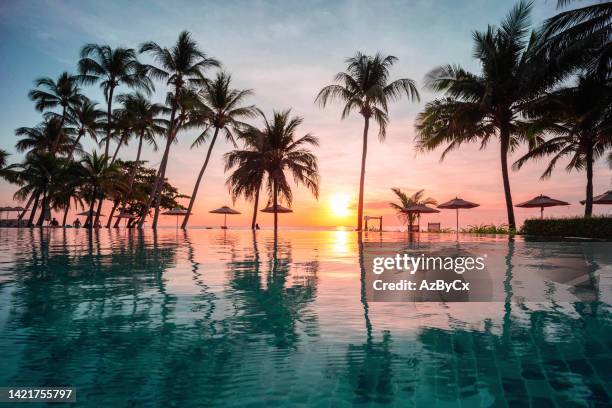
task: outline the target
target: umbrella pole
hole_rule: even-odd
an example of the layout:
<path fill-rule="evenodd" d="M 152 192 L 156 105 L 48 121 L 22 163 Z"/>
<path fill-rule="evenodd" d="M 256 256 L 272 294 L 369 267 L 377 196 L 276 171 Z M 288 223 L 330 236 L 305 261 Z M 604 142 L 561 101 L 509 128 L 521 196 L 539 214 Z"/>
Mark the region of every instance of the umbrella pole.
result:
<path fill-rule="evenodd" d="M 458 208 L 456 208 L 456 229 L 457 235 L 459 231 L 458 224 Z"/>
<path fill-rule="evenodd" d="M 543 219 L 543 214 L 544 208 L 542 205 L 541 210 L 541 219 Z"/>
<path fill-rule="evenodd" d="M 227 214 L 224 214 L 224 226 L 226 230 L 227 228 Z"/>

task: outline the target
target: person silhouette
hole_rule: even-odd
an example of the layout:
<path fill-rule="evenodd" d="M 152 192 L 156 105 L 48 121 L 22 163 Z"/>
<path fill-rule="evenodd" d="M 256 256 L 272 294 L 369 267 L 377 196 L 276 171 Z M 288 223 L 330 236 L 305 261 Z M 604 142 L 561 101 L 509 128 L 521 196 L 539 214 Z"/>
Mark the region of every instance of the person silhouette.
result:
<path fill-rule="evenodd" d="M 260 227 L 258 223 L 256 223 L 255 228 L 256 230 L 260 230 Z"/>

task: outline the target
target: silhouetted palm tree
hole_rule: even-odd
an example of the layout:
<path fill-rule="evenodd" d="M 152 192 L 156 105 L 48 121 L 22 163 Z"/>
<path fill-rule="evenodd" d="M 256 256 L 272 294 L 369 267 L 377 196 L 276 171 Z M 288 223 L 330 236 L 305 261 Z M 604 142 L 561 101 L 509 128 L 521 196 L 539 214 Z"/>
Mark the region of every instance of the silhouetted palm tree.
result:
<path fill-rule="evenodd" d="M 424 189 L 420 190 L 409 196 L 398 188 L 392 188 L 391 190 L 399 200 L 399 203 L 391 202 L 390 206 L 398 212 L 398 217 L 408 224 L 409 227 L 408 232 L 412 232 L 412 228 L 417 215 L 411 212 L 405 212 L 405 209 L 414 205 L 436 205 L 437 201 L 430 197 L 424 198 Z"/>
<path fill-rule="evenodd" d="M 170 120 L 166 140 L 166 145 L 158 173 L 152 191 L 150 201 L 147 205 L 144 214 L 148 214 L 150 206 L 155 206 L 155 213 L 151 228 L 156 228 L 159 214 L 160 190 L 161 183 L 164 178 L 171 145 L 176 134 L 175 124 L 176 114 L 180 107 L 179 102 L 183 92 L 195 85 L 201 85 L 203 81 L 203 71 L 208 68 L 220 66 L 218 61 L 208 57 L 191 37 L 190 32 L 184 31 L 179 34 L 177 42 L 173 47 L 169 48 L 162 47 L 154 42 L 147 42 L 141 46 L 140 53 L 150 53 L 159 66 L 147 65 L 147 69 L 152 78 L 165 81 L 169 88 L 168 98 L 171 106 Z M 145 216 L 139 221 L 139 227 L 143 227 Z"/>
<path fill-rule="evenodd" d="M 46 152 L 61 155 L 65 154 L 72 150 L 73 146 L 75 145 L 74 132 L 73 128 L 62 127 L 61 118 L 49 116 L 41 123 L 35 127 L 21 127 L 15 130 L 15 135 L 21 138 L 14 147 L 20 152 L 42 153 Z"/>
<path fill-rule="evenodd" d="M 266 168 L 266 158 L 268 146 L 260 130 L 254 128 L 250 128 L 245 131 L 240 132 L 240 139 L 244 144 L 244 148 L 234 150 L 225 154 L 225 172 L 234 169 L 228 178 L 226 183 L 230 189 L 231 195 L 234 201 L 241 196 L 248 200 L 254 200 L 254 206 L 251 227 L 252 231 L 256 229 L 257 214 L 261 187 L 264 183 Z"/>
<path fill-rule="evenodd" d="M 219 132 L 223 130 L 225 139 L 236 146 L 235 139 L 233 132 L 248 127 L 239 119 L 253 117 L 256 113 L 255 106 L 242 106 L 245 99 L 252 94 L 252 90 L 239 90 L 231 88 L 231 75 L 224 72 L 219 72 L 214 80 L 207 81 L 203 84 L 203 88 L 199 93 L 199 103 L 196 107 L 195 115 L 203 119 L 206 130 L 199 135 L 191 146 L 193 147 L 201 145 L 212 135 L 205 159 L 195 184 L 188 207 L 188 211 L 180 228 L 185 229 L 188 223 L 203 175 L 206 169 Z"/>
<path fill-rule="evenodd" d="M 147 75 L 147 69 L 138 62 L 135 50 L 128 48 L 112 48 L 108 45 L 88 44 L 81 49 L 81 58 L 78 63 L 80 74 L 80 80 L 85 83 L 91 84 L 99 82 L 107 103 L 106 143 L 104 152 L 108 156 L 112 127 L 112 106 L 114 90 L 118 85 L 125 85 L 131 88 L 144 90 L 150 92 L 153 88 L 153 83 Z"/>
<path fill-rule="evenodd" d="M 544 47 L 554 59 L 568 59 L 570 63 L 574 63 L 579 69 L 583 69 L 591 76 L 598 76 L 603 79 L 609 78 L 612 66 L 612 43 L 610 39 L 612 35 L 612 2 L 606 1 L 600 1 L 593 4 L 562 12 L 544 21 L 544 35 L 548 36 Z M 575 1 L 571 0 L 557 0 L 557 8 L 561 8 Z"/>
<path fill-rule="evenodd" d="M 261 131 L 262 141 L 265 145 L 265 152 L 264 163 L 267 179 L 267 186 L 271 202 L 276 210 L 279 204 L 279 199 L 284 200 L 290 205 L 293 197 L 286 171 L 291 175 L 295 183 L 304 185 L 318 200 L 319 186 L 319 176 L 316 156 L 309 150 L 308 146 L 318 146 L 318 139 L 309 133 L 296 139 L 297 127 L 303 122 L 301 117 L 291 117 L 291 110 L 280 111 L 274 111 L 272 120 L 268 120 L 262 112 L 261 115 L 264 121 L 264 125 Z M 277 232 L 278 222 L 278 212 L 274 211 L 274 231 Z"/>
<path fill-rule="evenodd" d="M 358 112 L 364 117 L 363 141 L 359 192 L 357 230 L 362 231 L 365 167 L 367 150 L 369 122 L 371 118 L 379 125 L 379 140 L 384 141 L 386 134 L 386 128 L 389 121 L 388 114 L 388 106 L 390 102 L 398 100 L 404 95 L 414 100 L 419 101 L 419 95 L 413 80 L 409 79 L 399 79 L 389 83 L 389 69 L 397 61 L 397 57 L 378 54 L 372 57 L 358 52 L 356 55 L 346 60 L 348 65 L 346 72 L 339 72 L 335 78 L 335 84 L 324 87 L 315 98 L 324 108 L 328 102 L 338 100 L 344 104 L 342 119 L 348 117 L 351 112 Z"/>
<path fill-rule="evenodd" d="M 480 141 L 482 149 L 494 138 L 499 138 L 502 174 L 509 228 L 516 229 L 508 172 L 507 155 L 526 139 L 522 117 L 526 101 L 537 96 L 553 85 L 568 72 L 565 68 L 551 64 L 541 52 L 542 36 L 535 32 L 529 34 L 529 17 L 532 3 L 519 2 L 511 11 L 499 27 L 489 26 L 486 32 L 474 32 L 474 55 L 480 62 L 482 69 L 480 74 L 471 73 L 458 66 L 449 65 L 436 68 L 427 75 L 426 86 L 435 91 L 446 93 L 446 98 L 435 100 L 427 104 L 424 111 L 417 116 L 417 150 L 432 150 L 442 145 L 447 145 L 442 155 L 442 160 L 447 153 L 465 143 Z"/>
<path fill-rule="evenodd" d="M 42 89 L 37 89 L 31 90 L 28 94 L 31 100 L 36 101 L 36 109 L 42 112 L 46 110 L 61 107 L 61 117 L 58 128 L 63 129 L 69 111 L 80 104 L 83 97 L 78 86 L 78 77 L 71 75 L 67 72 L 63 72 L 56 81 L 48 77 L 36 79 L 35 83 L 36 87 Z M 57 146 L 60 142 L 61 134 L 58 134 L 58 138 L 54 142 L 51 147 L 52 151 L 56 150 Z"/>
<path fill-rule="evenodd" d="M 554 155 L 541 178 L 549 177 L 558 160 L 564 157 L 571 157 L 566 170 L 586 170 L 587 181 L 586 186 L 585 216 L 592 216 L 593 194 L 593 167 L 594 161 L 603 156 L 612 145 L 612 85 L 610 81 L 601 80 L 595 77 L 580 77 L 577 86 L 568 88 L 563 88 L 548 94 L 534 101 L 530 107 L 530 114 L 534 117 L 532 125 L 535 132 L 552 134 L 551 138 L 533 148 L 526 154 L 514 163 L 514 168 L 519 169 L 528 161 Z"/>
<path fill-rule="evenodd" d="M 82 102 L 71 110 L 67 119 L 69 124 L 75 127 L 77 133 L 77 137 L 73 146 L 68 155 L 69 159 L 72 158 L 76 149 L 79 145 L 80 141 L 83 136 L 87 135 L 97 142 L 97 133 L 101 130 L 104 125 L 103 119 L 105 115 L 103 111 L 97 108 L 97 103 L 92 101 L 85 97 L 84 96 Z"/>
<path fill-rule="evenodd" d="M 88 216 L 84 226 L 91 228 L 99 223 L 100 211 L 99 206 L 94 218 L 94 207 L 97 198 L 104 197 L 105 192 L 118 186 L 125 185 L 117 164 L 110 164 L 110 158 L 106 155 L 100 155 L 95 151 L 91 154 L 87 154 L 81 161 L 84 170 L 83 183 L 89 193 L 90 201 L 90 208 Z"/>

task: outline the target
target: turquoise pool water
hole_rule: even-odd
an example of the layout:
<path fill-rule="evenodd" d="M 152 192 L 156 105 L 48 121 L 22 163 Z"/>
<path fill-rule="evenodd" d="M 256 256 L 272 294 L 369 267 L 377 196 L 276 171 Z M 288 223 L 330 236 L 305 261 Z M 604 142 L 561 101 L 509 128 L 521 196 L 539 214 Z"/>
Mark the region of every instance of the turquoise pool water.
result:
<path fill-rule="evenodd" d="M 0 386 L 76 386 L 78 406 L 105 407 L 151 406 L 156 407 L 392 406 L 407 407 L 610 406 L 612 391 L 611 265 L 588 261 L 596 291 L 594 300 L 558 302 L 552 289 L 544 302 L 526 303 L 516 296 L 539 271 L 530 271 L 523 246 L 505 237 L 491 238 L 461 237 L 466 241 L 496 242 L 507 247 L 504 289 L 508 295 L 505 302 L 477 303 L 370 303 L 365 300 L 357 233 L 345 231 L 282 231 L 276 244 L 270 232 L 193 230 L 186 233 L 172 230 L 140 233 L 121 230 L 90 232 L 82 230 L 30 230 L 0 229 Z M 366 234 L 365 241 L 402 241 L 405 234 Z M 542 279 L 553 289 L 555 268 Z M 447 241 L 449 237 L 429 235 L 423 241 Z"/>

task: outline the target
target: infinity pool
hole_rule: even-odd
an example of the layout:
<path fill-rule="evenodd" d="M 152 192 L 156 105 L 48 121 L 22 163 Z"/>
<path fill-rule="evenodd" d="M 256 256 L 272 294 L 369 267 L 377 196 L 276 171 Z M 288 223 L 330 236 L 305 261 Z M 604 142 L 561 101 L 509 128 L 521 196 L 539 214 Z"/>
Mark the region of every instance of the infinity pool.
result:
<path fill-rule="evenodd" d="M 612 393 L 612 317 L 610 303 L 612 276 L 610 265 L 592 261 L 591 270 L 597 293 L 594 301 L 557 302 L 553 290 L 545 302 L 527 303 L 512 295 L 514 290 L 528 285 L 519 240 L 511 241 L 506 237 L 460 237 L 463 241 L 496 242 L 507 247 L 504 289 L 508 296 L 505 302 L 473 303 L 370 303 L 366 300 L 357 233 L 346 231 L 282 231 L 276 244 L 270 232 L 192 230 L 188 232 L 167 230 L 157 232 L 114 231 L 0 229 L 0 386 L 75 386 L 78 406 L 105 407 L 153 406 L 158 407 L 388 406 L 407 407 L 610 406 Z M 402 233 L 365 234 L 364 241 L 396 242 L 407 238 Z M 429 235 L 423 241 L 447 241 L 455 236 Z"/>

